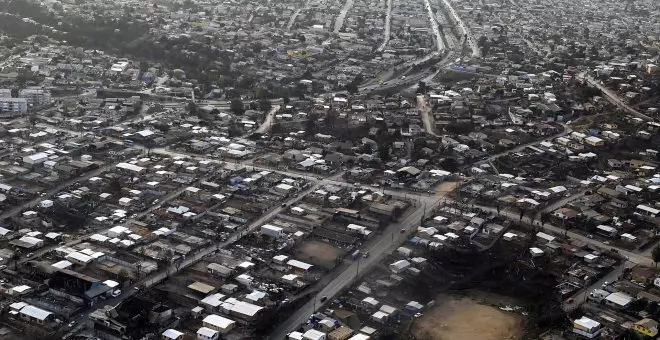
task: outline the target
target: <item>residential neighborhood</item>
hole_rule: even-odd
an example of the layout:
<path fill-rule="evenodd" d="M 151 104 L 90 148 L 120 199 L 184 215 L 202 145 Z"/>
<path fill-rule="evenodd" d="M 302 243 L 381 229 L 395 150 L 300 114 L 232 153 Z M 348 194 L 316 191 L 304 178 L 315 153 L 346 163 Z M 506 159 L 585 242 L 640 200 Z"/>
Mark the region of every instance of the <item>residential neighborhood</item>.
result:
<path fill-rule="evenodd" d="M 0 2 L 0 339 L 193 339 L 356 340 L 379 339 L 656 339 L 660 320 L 660 111 L 660 3 L 655 0 L 617 1 L 382 0 L 186 1 L 61 1 L 5 0 Z"/>

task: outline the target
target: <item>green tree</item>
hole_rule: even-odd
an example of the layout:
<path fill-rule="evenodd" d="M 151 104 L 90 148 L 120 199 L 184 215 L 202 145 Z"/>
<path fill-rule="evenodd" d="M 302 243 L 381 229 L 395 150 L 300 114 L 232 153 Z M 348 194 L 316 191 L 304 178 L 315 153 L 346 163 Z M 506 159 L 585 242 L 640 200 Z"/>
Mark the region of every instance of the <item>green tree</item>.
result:
<path fill-rule="evenodd" d="M 245 112 L 244 105 L 243 101 L 241 99 L 238 98 L 234 99 L 233 99 L 230 104 L 230 111 L 237 115 L 241 115 Z"/>

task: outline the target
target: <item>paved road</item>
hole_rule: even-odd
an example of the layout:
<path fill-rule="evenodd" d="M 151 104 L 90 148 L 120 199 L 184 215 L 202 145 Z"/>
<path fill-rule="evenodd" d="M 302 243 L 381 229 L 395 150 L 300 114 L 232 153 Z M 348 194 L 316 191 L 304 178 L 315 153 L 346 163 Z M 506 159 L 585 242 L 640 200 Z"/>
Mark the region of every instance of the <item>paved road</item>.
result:
<path fill-rule="evenodd" d="M 425 95 L 417 95 L 417 108 L 421 115 L 422 120 L 426 133 L 433 136 L 437 136 L 434 130 L 432 114 L 432 110 L 429 104 L 428 99 Z"/>
<path fill-rule="evenodd" d="M 437 53 L 442 53 L 446 48 L 436 19 L 434 14 L 429 0 L 424 0 L 425 5 L 429 18 L 434 35 L 434 39 L 436 43 L 436 47 Z"/>
<path fill-rule="evenodd" d="M 350 10 L 353 6 L 354 2 L 354 0 L 346 0 L 346 1 L 340 11 L 340 12 L 336 18 L 333 32 L 336 34 L 340 32 L 344 24 L 346 16 Z"/>
<path fill-rule="evenodd" d="M 273 105 L 267 114 L 263 122 L 257 129 L 255 132 L 261 134 L 268 133 L 271 129 L 275 114 L 280 109 L 280 105 Z"/>
<path fill-rule="evenodd" d="M 563 198 L 545 207 L 542 211 L 545 212 L 552 212 L 564 206 L 585 196 L 585 192 L 588 190 L 580 190 L 580 191 L 567 197 L 563 197 Z"/>
<path fill-rule="evenodd" d="M 566 311 L 571 311 L 575 309 L 585 302 L 587 301 L 587 297 L 589 293 L 596 289 L 602 289 L 603 284 L 606 282 L 610 283 L 618 280 L 622 274 L 625 268 L 630 268 L 634 263 L 628 261 L 624 261 L 624 262 L 615 268 L 601 279 L 595 282 L 589 286 L 579 290 L 570 297 L 565 299 L 561 307 Z"/>
<path fill-rule="evenodd" d="M 572 131 L 566 124 L 562 124 L 564 130 L 557 134 L 538 140 L 524 144 L 518 146 L 514 148 L 508 150 L 488 157 L 488 158 L 472 164 L 472 166 L 478 166 L 489 162 L 500 157 L 523 150 L 529 146 L 532 146 L 545 141 L 550 141 L 560 137 L 568 135 Z"/>
<path fill-rule="evenodd" d="M 168 277 L 177 273 L 194 264 L 206 256 L 220 249 L 226 248 L 234 243 L 244 235 L 255 230 L 281 212 L 283 208 L 281 206 L 277 206 L 253 222 L 246 228 L 234 234 L 226 240 L 207 247 L 187 257 L 178 264 L 172 264 L 165 269 L 151 275 L 131 285 L 126 289 L 122 293 L 119 297 L 105 300 L 101 303 L 94 306 L 75 318 L 74 320 L 85 321 L 94 310 L 101 309 L 107 306 L 115 305 L 138 292 L 134 287 L 139 287 L 143 290 L 150 288 L 164 280 Z M 312 191 L 317 190 L 320 185 L 325 183 L 317 180 L 311 185 L 296 196 L 284 201 L 289 206 L 294 204 Z M 327 179 L 331 181 L 335 179 L 341 177 L 342 173 L 339 173 Z"/>
<path fill-rule="evenodd" d="M 578 240 L 602 251 L 606 251 L 611 249 L 615 249 L 621 255 L 625 257 L 630 261 L 639 264 L 650 266 L 654 265 L 652 259 L 639 254 L 633 253 L 629 251 L 609 245 L 607 245 L 598 240 L 589 238 L 585 236 L 553 225 L 545 222 L 541 229 L 555 235 L 565 235 L 573 239 Z M 531 218 L 526 214 L 521 221 L 519 218 L 520 214 L 516 211 L 505 210 L 501 210 L 500 215 L 508 218 L 514 221 L 524 224 L 529 227 L 532 227 L 532 223 Z M 490 207 L 475 205 L 475 207 L 493 214 L 497 214 L 497 209 L 493 207 Z M 539 225 L 540 221 L 536 220 L 534 222 L 537 227 Z"/>
<path fill-rule="evenodd" d="M 451 4 L 449 0 L 442 0 L 446 9 L 447 9 L 447 13 L 451 16 L 459 29 L 459 32 L 463 35 L 467 35 L 467 42 L 471 49 L 472 53 L 472 57 L 481 57 L 481 52 L 470 30 L 460 17 Z"/>
<path fill-rule="evenodd" d="M 378 46 L 377 52 L 381 52 L 384 50 L 388 43 L 390 38 L 391 23 L 392 1 L 393 0 L 387 0 L 386 17 L 385 16 L 384 29 L 384 34 L 383 41 L 379 47 Z"/>
<path fill-rule="evenodd" d="M 288 31 L 291 30 L 292 27 L 297 17 L 300 13 L 302 10 L 302 8 L 298 8 L 300 9 L 296 9 L 296 10 L 292 15 L 289 20 L 287 24 L 286 30 Z"/>
<path fill-rule="evenodd" d="M 591 77 L 582 73 L 577 77 L 583 77 L 588 85 L 598 88 L 604 95 L 605 98 L 611 103 L 621 108 L 625 111 L 637 117 L 647 121 L 654 121 L 653 118 L 642 113 L 630 106 L 619 97 L 616 93 L 602 85 Z"/>
<path fill-rule="evenodd" d="M 284 322 L 278 326 L 276 330 L 271 333 L 268 339 L 277 340 L 285 339 L 287 334 L 296 329 L 305 322 L 313 311 L 321 309 L 323 305 L 320 300 L 324 297 L 330 300 L 348 286 L 356 281 L 357 278 L 368 271 L 372 267 L 381 261 L 383 256 L 392 252 L 404 242 L 410 234 L 416 230 L 416 226 L 420 224 L 425 212 L 430 211 L 445 197 L 442 196 L 429 196 L 433 203 L 429 205 L 420 205 L 415 209 L 400 222 L 391 224 L 386 228 L 375 242 L 365 250 L 369 252 L 370 256 L 366 258 L 359 258 L 321 290 L 309 301 L 300 308 L 290 317 Z"/>

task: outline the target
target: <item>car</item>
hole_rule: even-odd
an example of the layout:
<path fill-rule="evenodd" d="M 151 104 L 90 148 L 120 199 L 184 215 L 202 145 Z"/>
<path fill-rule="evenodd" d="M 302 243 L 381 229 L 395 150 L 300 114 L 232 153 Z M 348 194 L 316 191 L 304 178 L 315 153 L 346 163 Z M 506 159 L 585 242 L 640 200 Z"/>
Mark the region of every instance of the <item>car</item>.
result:
<path fill-rule="evenodd" d="M 111 294 L 112 297 L 117 297 L 121 295 L 121 290 L 117 289 L 118 290 L 114 290 Z"/>
<path fill-rule="evenodd" d="M 594 235 L 592 234 L 590 234 L 586 236 L 590 239 L 593 239 L 594 237 Z"/>
<path fill-rule="evenodd" d="M 566 300 L 566 303 L 571 304 L 575 301 L 574 300 L 573 298 L 570 298 Z"/>
<path fill-rule="evenodd" d="M 406 229 L 402 229 L 401 228 L 400 233 L 402 233 L 402 234 L 406 232 Z"/>
<path fill-rule="evenodd" d="M 139 292 L 140 290 L 140 288 L 136 286 L 137 287 L 132 288 L 135 290 L 133 291 Z"/>
<path fill-rule="evenodd" d="M 7 266 L 5 265 L 0 265 L 0 270 L 3 270 L 7 268 Z"/>
<path fill-rule="evenodd" d="M 326 300 L 327 302 L 328 297 L 326 296 L 322 296 L 320 300 L 321 303 L 325 302 Z"/>
<path fill-rule="evenodd" d="M 25 256 L 28 258 L 32 257 L 33 255 L 34 257 L 34 253 L 29 253 Z"/>
<path fill-rule="evenodd" d="M 365 251 L 362 256 L 364 257 L 362 258 L 368 258 L 370 254 L 369 253 L 368 251 Z"/>
<path fill-rule="evenodd" d="M 68 325 L 69 328 L 71 328 L 75 326 L 77 322 L 74 320 L 75 321 L 71 321 Z"/>

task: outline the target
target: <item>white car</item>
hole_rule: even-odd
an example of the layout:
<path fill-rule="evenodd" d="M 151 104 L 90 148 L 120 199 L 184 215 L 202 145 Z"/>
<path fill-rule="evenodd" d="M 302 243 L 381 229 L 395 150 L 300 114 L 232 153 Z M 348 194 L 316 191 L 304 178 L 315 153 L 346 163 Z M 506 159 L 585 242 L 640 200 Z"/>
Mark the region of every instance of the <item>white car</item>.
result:
<path fill-rule="evenodd" d="M 120 291 L 122 290 L 117 289 L 119 290 L 114 290 L 111 294 L 112 297 L 116 297 L 120 296 L 122 292 Z"/>

